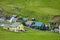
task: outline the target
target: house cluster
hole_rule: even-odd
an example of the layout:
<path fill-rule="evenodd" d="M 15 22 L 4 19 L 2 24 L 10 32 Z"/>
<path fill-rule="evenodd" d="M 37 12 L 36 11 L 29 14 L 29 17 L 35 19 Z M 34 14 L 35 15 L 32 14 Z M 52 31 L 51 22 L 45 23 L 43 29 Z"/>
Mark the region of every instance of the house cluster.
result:
<path fill-rule="evenodd" d="M 46 25 L 42 22 L 38 22 L 34 20 L 37 20 L 34 18 L 33 17 L 30 21 L 28 17 L 23 17 L 21 16 L 17 17 L 17 15 L 11 15 L 13 16 L 9 16 L 3 17 L 5 16 L 1 17 L 0 18 L 0 26 L 4 27 L 2 28 L 4 29 L 16 32 L 21 32 L 21 31 L 25 32 L 25 27 L 34 28 L 34 29 L 45 30 L 53 30 L 55 32 L 59 32 L 60 34 L 60 24 L 56 27 L 52 28 L 51 26 L 52 22 L 50 22 L 50 25 Z"/>
<path fill-rule="evenodd" d="M 51 31 L 52 30 L 55 32 L 59 32 L 60 34 L 60 15 L 57 15 L 53 16 L 53 17 L 50 22 Z"/>
<path fill-rule="evenodd" d="M 23 22 L 18 21 L 17 15 L 11 15 L 13 16 L 5 17 L 0 17 L 0 26 L 4 27 L 2 28 L 4 29 L 16 32 L 20 32 L 23 31 L 24 32 L 25 31 L 24 26 L 22 23 Z"/>

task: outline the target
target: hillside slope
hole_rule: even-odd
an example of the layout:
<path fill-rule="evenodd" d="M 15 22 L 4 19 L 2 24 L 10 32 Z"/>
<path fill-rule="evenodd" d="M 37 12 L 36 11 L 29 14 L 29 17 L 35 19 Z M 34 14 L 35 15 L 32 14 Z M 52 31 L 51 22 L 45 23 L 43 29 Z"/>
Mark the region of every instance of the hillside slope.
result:
<path fill-rule="evenodd" d="M 51 20 L 52 16 L 56 15 L 60 15 L 60 0 L 0 0 L 0 8 L 2 8 L 3 12 L 3 14 L 0 14 L 0 16 L 3 15 L 9 15 L 7 16 L 15 14 L 25 16 L 23 17 L 29 16 L 31 20 L 32 17 L 36 18 L 37 21 L 41 21 L 42 22 L 47 23 Z M 12 32 L 5 30 L 1 27 L 0 28 L 0 40 L 60 40 L 60 34 L 49 31 L 44 31 L 32 29 L 27 28 L 26 30 L 28 31 L 24 32 L 20 32 L 18 33 Z"/>
<path fill-rule="evenodd" d="M 8 15 L 12 14 L 16 14 L 24 16 L 29 16 L 31 20 L 32 17 L 36 18 L 37 21 L 47 22 L 46 23 L 50 21 L 51 17 L 54 15 L 60 15 L 60 0 L 0 0 L 0 8 L 2 8 L 4 12 L 8 14 Z"/>

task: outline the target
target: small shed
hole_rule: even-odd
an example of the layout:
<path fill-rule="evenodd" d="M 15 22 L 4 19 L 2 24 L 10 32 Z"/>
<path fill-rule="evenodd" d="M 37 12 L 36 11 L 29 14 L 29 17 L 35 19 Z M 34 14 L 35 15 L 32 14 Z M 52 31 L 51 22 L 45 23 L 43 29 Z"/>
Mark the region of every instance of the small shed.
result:
<path fill-rule="evenodd" d="M 35 18 L 32 18 L 32 21 L 35 21 Z"/>

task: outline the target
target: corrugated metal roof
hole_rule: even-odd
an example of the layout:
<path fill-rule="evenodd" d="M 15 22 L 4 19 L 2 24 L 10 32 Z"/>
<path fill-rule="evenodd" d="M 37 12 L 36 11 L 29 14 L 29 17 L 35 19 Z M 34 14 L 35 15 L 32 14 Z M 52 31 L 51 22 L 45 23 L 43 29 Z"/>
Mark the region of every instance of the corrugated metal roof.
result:
<path fill-rule="evenodd" d="M 3 24 L 5 25 L 2 27 L 7 28 L 11 25 L 7 24 Z"/>
<path fill-rule="evenodd" d="M 22 23 L 19 22 L 16 22 L 11 25 L 12 28 L 15 28 Z"/>
<path fill-rule="evenodd" d="M 42 25 L 44 23 L 40 22 L 35 22 L 35 24 L 31 26 L 36 26 L 37 27 Z"/>

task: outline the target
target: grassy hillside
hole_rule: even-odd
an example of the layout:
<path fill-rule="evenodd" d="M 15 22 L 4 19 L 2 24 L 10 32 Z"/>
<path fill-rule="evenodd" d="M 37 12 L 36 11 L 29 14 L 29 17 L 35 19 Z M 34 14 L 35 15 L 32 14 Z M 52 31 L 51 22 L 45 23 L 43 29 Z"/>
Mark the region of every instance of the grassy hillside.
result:
<path fill-rule="evenodd" d="M 17 33 L 4 30 L 0 27 L 0 40 L 60 40 L 60 34 L 51 32 L 49 31 L 41 31 L 32 29 L 28 29 L 26 30 L 28 31 L 24 32 Z"/>
<path fill-rule="evenodd" d="M 15 14 L 25 16 L 23 17 L 29 16 L 31 20 L 32 17 L 36 18 L 37 21 L 40 21 L 46 23 L 50 21 L 53 15 L 60 15 L 60 0 L 0 0 L 0 8 L 4 9 L 3 10 L 3 12 L 4 14 L 2 15 L 7 15 L 5 14 L 10 15 L 11 15 Z M 0 27 L 0 40 L 60 40 L 60 34 L 49 31 L 43 31 L 31 29 L 28 28 L 26 32 L 21 32 L 17 33 L 8 31 L 5 30 Z M 1 15 L 1 14 L 0 13 L 0 15 Z"/>
<path fill-rule="evenodd" d="M 36 18 L 37 21 L 47 22 L 46 23 L 50 21 L 51 17 L 54 15 L 60 15 L 60 0 L 0 0 L 0 8 L 3 8 L 4 12 L 10 14 L 8 15 L 12 14 L 16 14 L 24 16 L 29 16 L 31 19 L 32 17 Z"/>

